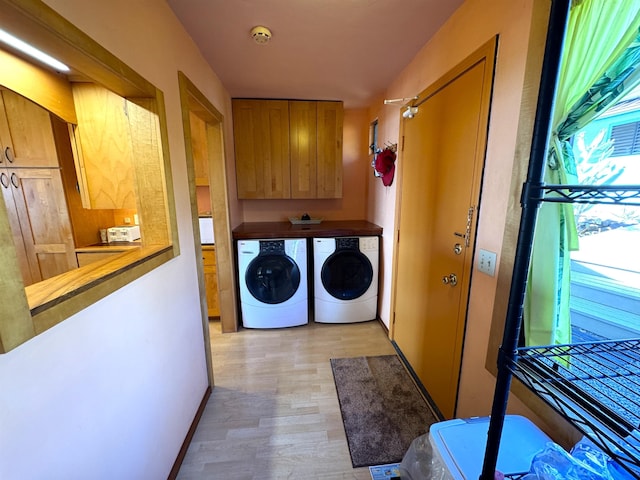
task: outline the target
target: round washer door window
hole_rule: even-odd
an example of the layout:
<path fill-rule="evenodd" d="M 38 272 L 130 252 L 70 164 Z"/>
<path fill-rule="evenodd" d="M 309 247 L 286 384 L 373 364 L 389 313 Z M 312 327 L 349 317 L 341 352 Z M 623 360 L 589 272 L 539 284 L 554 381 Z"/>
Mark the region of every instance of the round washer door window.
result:
<path fill-rule="evenodd" d="M 271 304 L 277 304 L 285 302 L 293 296 L 297 290 L 300 284 L 300 270 L 296 263 L 289 257 L 285 255 L 278 255 L 269 254 L 265 255 L 260 255 L 251 262 L 247 268 L 245 276 L 246 285 L 251 294 L 258 300 L 264 303 Z"/>
<path fill-rule="evenodd" d="M 361 296 L 367 291 L 371 284 L 373 279 L 373 269 L 371 263 L 368 258 L 357 250 L 338 250 L 328 257 L 322 266 L 321 275 L 322 284 L 328 293 L 334 297 L 341 300 L 352 300 Z"/>

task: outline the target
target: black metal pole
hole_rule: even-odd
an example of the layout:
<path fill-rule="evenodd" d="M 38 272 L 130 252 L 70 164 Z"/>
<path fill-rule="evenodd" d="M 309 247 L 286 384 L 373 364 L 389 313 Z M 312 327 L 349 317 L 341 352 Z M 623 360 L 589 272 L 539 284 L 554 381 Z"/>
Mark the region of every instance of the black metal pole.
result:
<path fill-rule="evenodd" d="M 544 176 L 547 154 L 547 148 L 550 136 L 554 102 L 567 21 L 568 21 L 570 0 L 552 0 L 541 77 L 528 171 L 521 198 L 522 211 L 507 312 L 502 344 L 498 353 L 498 369 L 482 473 L 479 480 L 494 480 L 500 443 L 512 377 L 510 367 L 517 359 L 517 349 L 521 326 L 525 294 L 536 220 L 543 196 Z"/>

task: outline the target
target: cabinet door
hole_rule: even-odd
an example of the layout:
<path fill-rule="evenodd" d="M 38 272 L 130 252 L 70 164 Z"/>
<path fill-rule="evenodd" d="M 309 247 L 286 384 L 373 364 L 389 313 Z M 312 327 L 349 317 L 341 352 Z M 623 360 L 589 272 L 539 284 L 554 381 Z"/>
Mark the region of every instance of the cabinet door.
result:
<path fill-rule="evenodd" d="M 297 199 L 310 198 L 316 198 L 317 180 L 317 110 L 315 101 L 289 101 L 290 156 L 291 198 Z"/>
<path fill-rule="evenodd" d="M 24 283 L 27 286 L 40 280 L 41 276 L 39 270 L 35 264 L 33 274 L 26 248 L 23 239 L 18 215 L 12 190 L 17 187 L 14 186 L 19 185 L 17 177 L 13 177 L 14 185 L 11 184 L 11 172 L 7 169 L 0 169 L 0 187 L 8 215 L 11 233 Z"/>
<path fill-rule="evenodd" d="M 234 99 L 233 104 L 233 117 L 238 199 L 286 198 L 290 198 L 289 128 L 288 101 Z"/>
<path fill-rule="evenodd" d="M 316 198 L 342 198 L 342 159 L 343 137 L 343 107 L 342 102 L 322 102 L 317 102 L 317 185 Z"/>
<path fill-rule="evenodd" d="M 207 313 L 208 317 L 219 317 L 220 313 L 218 289 L 217 269 L 215 247 L 203 247 L 203 265 L 205 286 L 207 303 Z"/>
<path fill-rule="evenodd" d="M 23 273 L 24 281 L 26 285 L 55 276 L 77 267 L 72 233 L 59 169 L 49 168 L 12 168 L 7 170 L 10 179 L 9 186 L 15 207 L 15 211 L 21 232 L 21 237 L 29 266 L 29 274 Z M 5 192 L 5 203 L 9 203 Z M 17 251 L 22 248 L 17 244 Z"/>
<path fill-rule="evenodd" d="M 75 130 L 76 151 L 79 181 L 83 183 L 81 190 L 88 198 L 83 199 L 86 208 L 101 209 L 136 209 L 136 202 L 131 135 L 126 111 L 127 105 L 123 98 L 102 87 L 88 83 L 73 84 L 73 92 L 78 124 Z"/>
<path fill-rule="evenodd" d="M 4 166 L 23 167 L 58 167 L 55 141 L 52 132 L 50 113 L 38 105 L 11 91 L 2 89 L 0 93 L 0 137 L 2 145 L 2 156 L 0 161 Z"/>
<path fill-rule="evenodd" d="M 189 113 L 190 118 L 191 142 L 194 165 L 196 186 L 209 186 L 208 160 L 209 158 L 207 150 L 208 146 L 206 128 L 206 122 L 200 118 L 191 110 Z"/>

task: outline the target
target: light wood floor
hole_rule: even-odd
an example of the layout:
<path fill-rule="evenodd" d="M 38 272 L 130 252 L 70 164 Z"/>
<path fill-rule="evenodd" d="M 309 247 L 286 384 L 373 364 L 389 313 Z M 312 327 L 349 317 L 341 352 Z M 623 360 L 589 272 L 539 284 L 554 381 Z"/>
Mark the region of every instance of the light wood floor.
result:
<path fill-rule="evenodd" d="M 343 479 L 370 480 L 368 468 L 352 469 L 329 359 L 347 357 L 394 354 L 394 349 L 381 325 L 377 321 L 355 324 L 310 324 L 306 326 L 272 330 L 242 330 L 237 333 L 221 335 L 219 321 L 210 324 L 215 386 L 178 475 L 178 480 L 223 479 L 227 480 L 312 479 L 334 480 Z"/>

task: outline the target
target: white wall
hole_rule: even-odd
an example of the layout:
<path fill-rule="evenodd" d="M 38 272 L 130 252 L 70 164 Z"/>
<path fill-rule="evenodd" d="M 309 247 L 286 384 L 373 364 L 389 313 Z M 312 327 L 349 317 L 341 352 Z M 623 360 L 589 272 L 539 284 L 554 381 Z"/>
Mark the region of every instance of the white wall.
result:
<path fill-rule="evenodd" d="M 201 319 L 178 87 L 177 71 L 181 69 L 228 119 L 229 96 L 163 0 L 110 0 L 106 2 L 79 0 L 47 0 L 49 5 L 164 92 L 167 112 L 169 140 L 181 255 L 10 352 L 0 357 L 0 478 L 8 480 L 43 479 L 158 479 L 167 477 L 207 386 Z M 232 158 L 232 145 L 227 141 L 228 158 Z M 231 204 L 233 217 L 238 205 Z"/>

